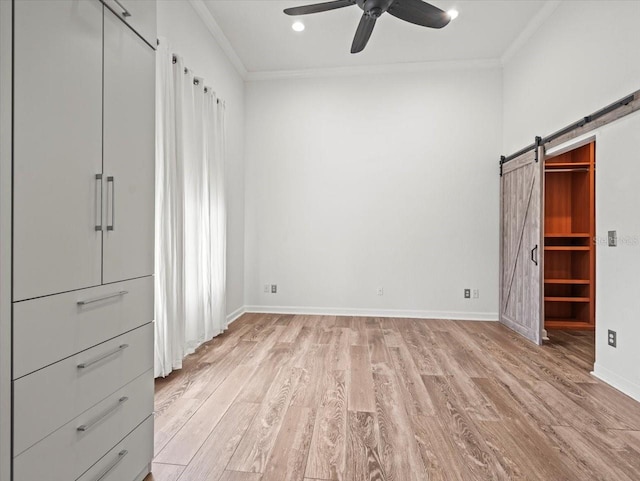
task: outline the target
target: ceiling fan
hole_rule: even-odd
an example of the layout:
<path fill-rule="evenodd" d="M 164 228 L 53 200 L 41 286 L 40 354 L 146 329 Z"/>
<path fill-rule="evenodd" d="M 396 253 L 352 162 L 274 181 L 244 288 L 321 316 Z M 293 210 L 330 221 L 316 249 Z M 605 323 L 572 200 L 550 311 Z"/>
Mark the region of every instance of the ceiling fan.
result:
<path fill-rule="evenodd" d="M 352 54 L 361 52 L 368 43 L 377 20 L 382 14 L 386 12 L 402 20 L 418 25 L 433 28 L 441 28 L 447 25 L 451 20 L 450 16 L 442 10 L 428 3 L 418 0 L 337 0 L 322 3 L 290 8 L 283 10 L 287 15 L 296 16 L 317 13 L 351 6 L 357 4 L 364 12 L 357 29 L 351 50 Z"/>

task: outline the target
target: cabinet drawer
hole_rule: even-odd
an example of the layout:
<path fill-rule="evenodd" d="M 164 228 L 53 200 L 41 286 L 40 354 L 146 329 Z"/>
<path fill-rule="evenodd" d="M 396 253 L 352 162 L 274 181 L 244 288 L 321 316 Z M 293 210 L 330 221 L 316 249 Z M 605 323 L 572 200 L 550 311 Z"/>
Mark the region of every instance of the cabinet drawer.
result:
<path fill-rule="evenodd" d="M 58 481 L 75 480 L 122 440 L 137 426 L 150 416 L 153 410 L 154 387 L 153 382 L 153 372 L 149 370 L 127 385 L 62 427 L 15 458 L 14 467 L 16 481 L 33 481 L 37 480 Z"/>
<path fill-rule="evenodd" d="M 156 47 L 157 37 L 156 29 L 157 21 L 157 13 L 156 0 L 103 0 L 103 2 L 118 18 L 128 25 L 150 44 L 154 48 Z M 110 14 L 107 10 L 104 15 Z"/>
<path fill-rule="evenodd" d="M 153 433 L 153 416 L 150 416 L 134 431 L 102 458 L 77 481 L 142 481 L 147 473 L 152 459 Z"/>
<path fill-rule="evenodd" d="M 154 318 L 153 289 L 153 277 L 147 277 L 26 301 L 13 303 L 14 313 L 14 379 L 18 378 L 150 322 Z"/>
<path fill-rule="evenodd" d="M 151 323 L 111 340 L 24 377 L 14 382 L 14 455 L 20 453 L 70 421 L 148 370 L 153 368 L 153 324 Z"/>

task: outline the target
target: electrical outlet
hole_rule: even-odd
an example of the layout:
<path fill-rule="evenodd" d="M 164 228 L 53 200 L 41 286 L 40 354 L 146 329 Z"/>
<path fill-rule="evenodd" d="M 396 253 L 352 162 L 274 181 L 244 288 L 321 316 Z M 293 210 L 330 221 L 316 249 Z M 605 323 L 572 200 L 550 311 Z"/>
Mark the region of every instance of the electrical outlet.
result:
<path fill-rule="evenodd" d="M 265 284 L 264 287 L 264 293 L 270 293 L 270 289 L 271 289 L 269 284 Z"/>
<path fill-rule="evenodd" d="M 608 231 L 608 246 L 611 247 L 617 247 L 617 231 Z"/>
<path fill-rule="evenodd" d="M 473 289 L 473 291 L 472 295 L 473 299 L 479 299 L 480 295 L 480 293 L 479 289 Z"/>
<path fill-rule="evenodd" d="M 470 299 L 471 297 L 471 289 L 464 289 L 464 298 L 466 299 Z"/>
<path fill-rule="evenodd" d="M 377 296 L 382 296 L 384 295 L 384 291 L 383 287 L 379 287 L 378 289 L 377 287 Z"/>
<path fill-rule="evenodd" d="M 612 347 L 617 348 L 617 332 L 612 330 L 608 330 L 608 345 Z"/>
<path fill-rule="evenodd" d="M 272 294 L 276 294 L 277 292 L 277 286 L 276 284 L 272 284 L 271 287 L 271 292 Z"/>

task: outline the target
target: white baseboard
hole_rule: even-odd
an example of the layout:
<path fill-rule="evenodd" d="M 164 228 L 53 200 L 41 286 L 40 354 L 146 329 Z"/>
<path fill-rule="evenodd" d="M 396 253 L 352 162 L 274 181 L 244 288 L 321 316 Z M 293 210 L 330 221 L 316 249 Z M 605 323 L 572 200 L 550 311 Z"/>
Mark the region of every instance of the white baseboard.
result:
<path fill-rule="evenodd" d="M 245 312 L 254 313 L 286 314 L 309 315 L 329 315 L 350 316 L 406 318 L 429 319 L 465 320 L 474 321 L 498 321 L 498 314 L 491 312 L 461 312 L 437 311 L 400 310 L 361 308 L 339 308 L 317 307 L 285 306 L 254 306 L 245 306 Z"/>
<path fill-rule="evenodd" d="M 232 313 L 228 314 L 226 320 L 228 325 L 232 323 L 240 317 L 246 312 L 245 306 L 241 306 L 241 307 L 232 312 Z"/>
<path fill-rule="evenodd" d="M 606 368 L 605 368 L 595 363 L 594 370 L 591 374 L 595 377 L 610 385 L 623 393 L 640 402 L 640 386 L 634 382 L 622 377 Z"/>

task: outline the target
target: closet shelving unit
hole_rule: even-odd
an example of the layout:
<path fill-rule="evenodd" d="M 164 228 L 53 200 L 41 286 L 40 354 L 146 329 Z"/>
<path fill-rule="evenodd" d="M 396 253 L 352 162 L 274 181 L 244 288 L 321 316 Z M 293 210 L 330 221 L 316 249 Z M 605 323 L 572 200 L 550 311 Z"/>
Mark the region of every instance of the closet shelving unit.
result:
<path fill-rule="evenodd" d="M 591 142 L 576 149 L 545 160 L 545 186 L 544 283 L 545 329 L 595 329 L 595 245 L 593 241 L 595 234 L 595 144 Z"/>

